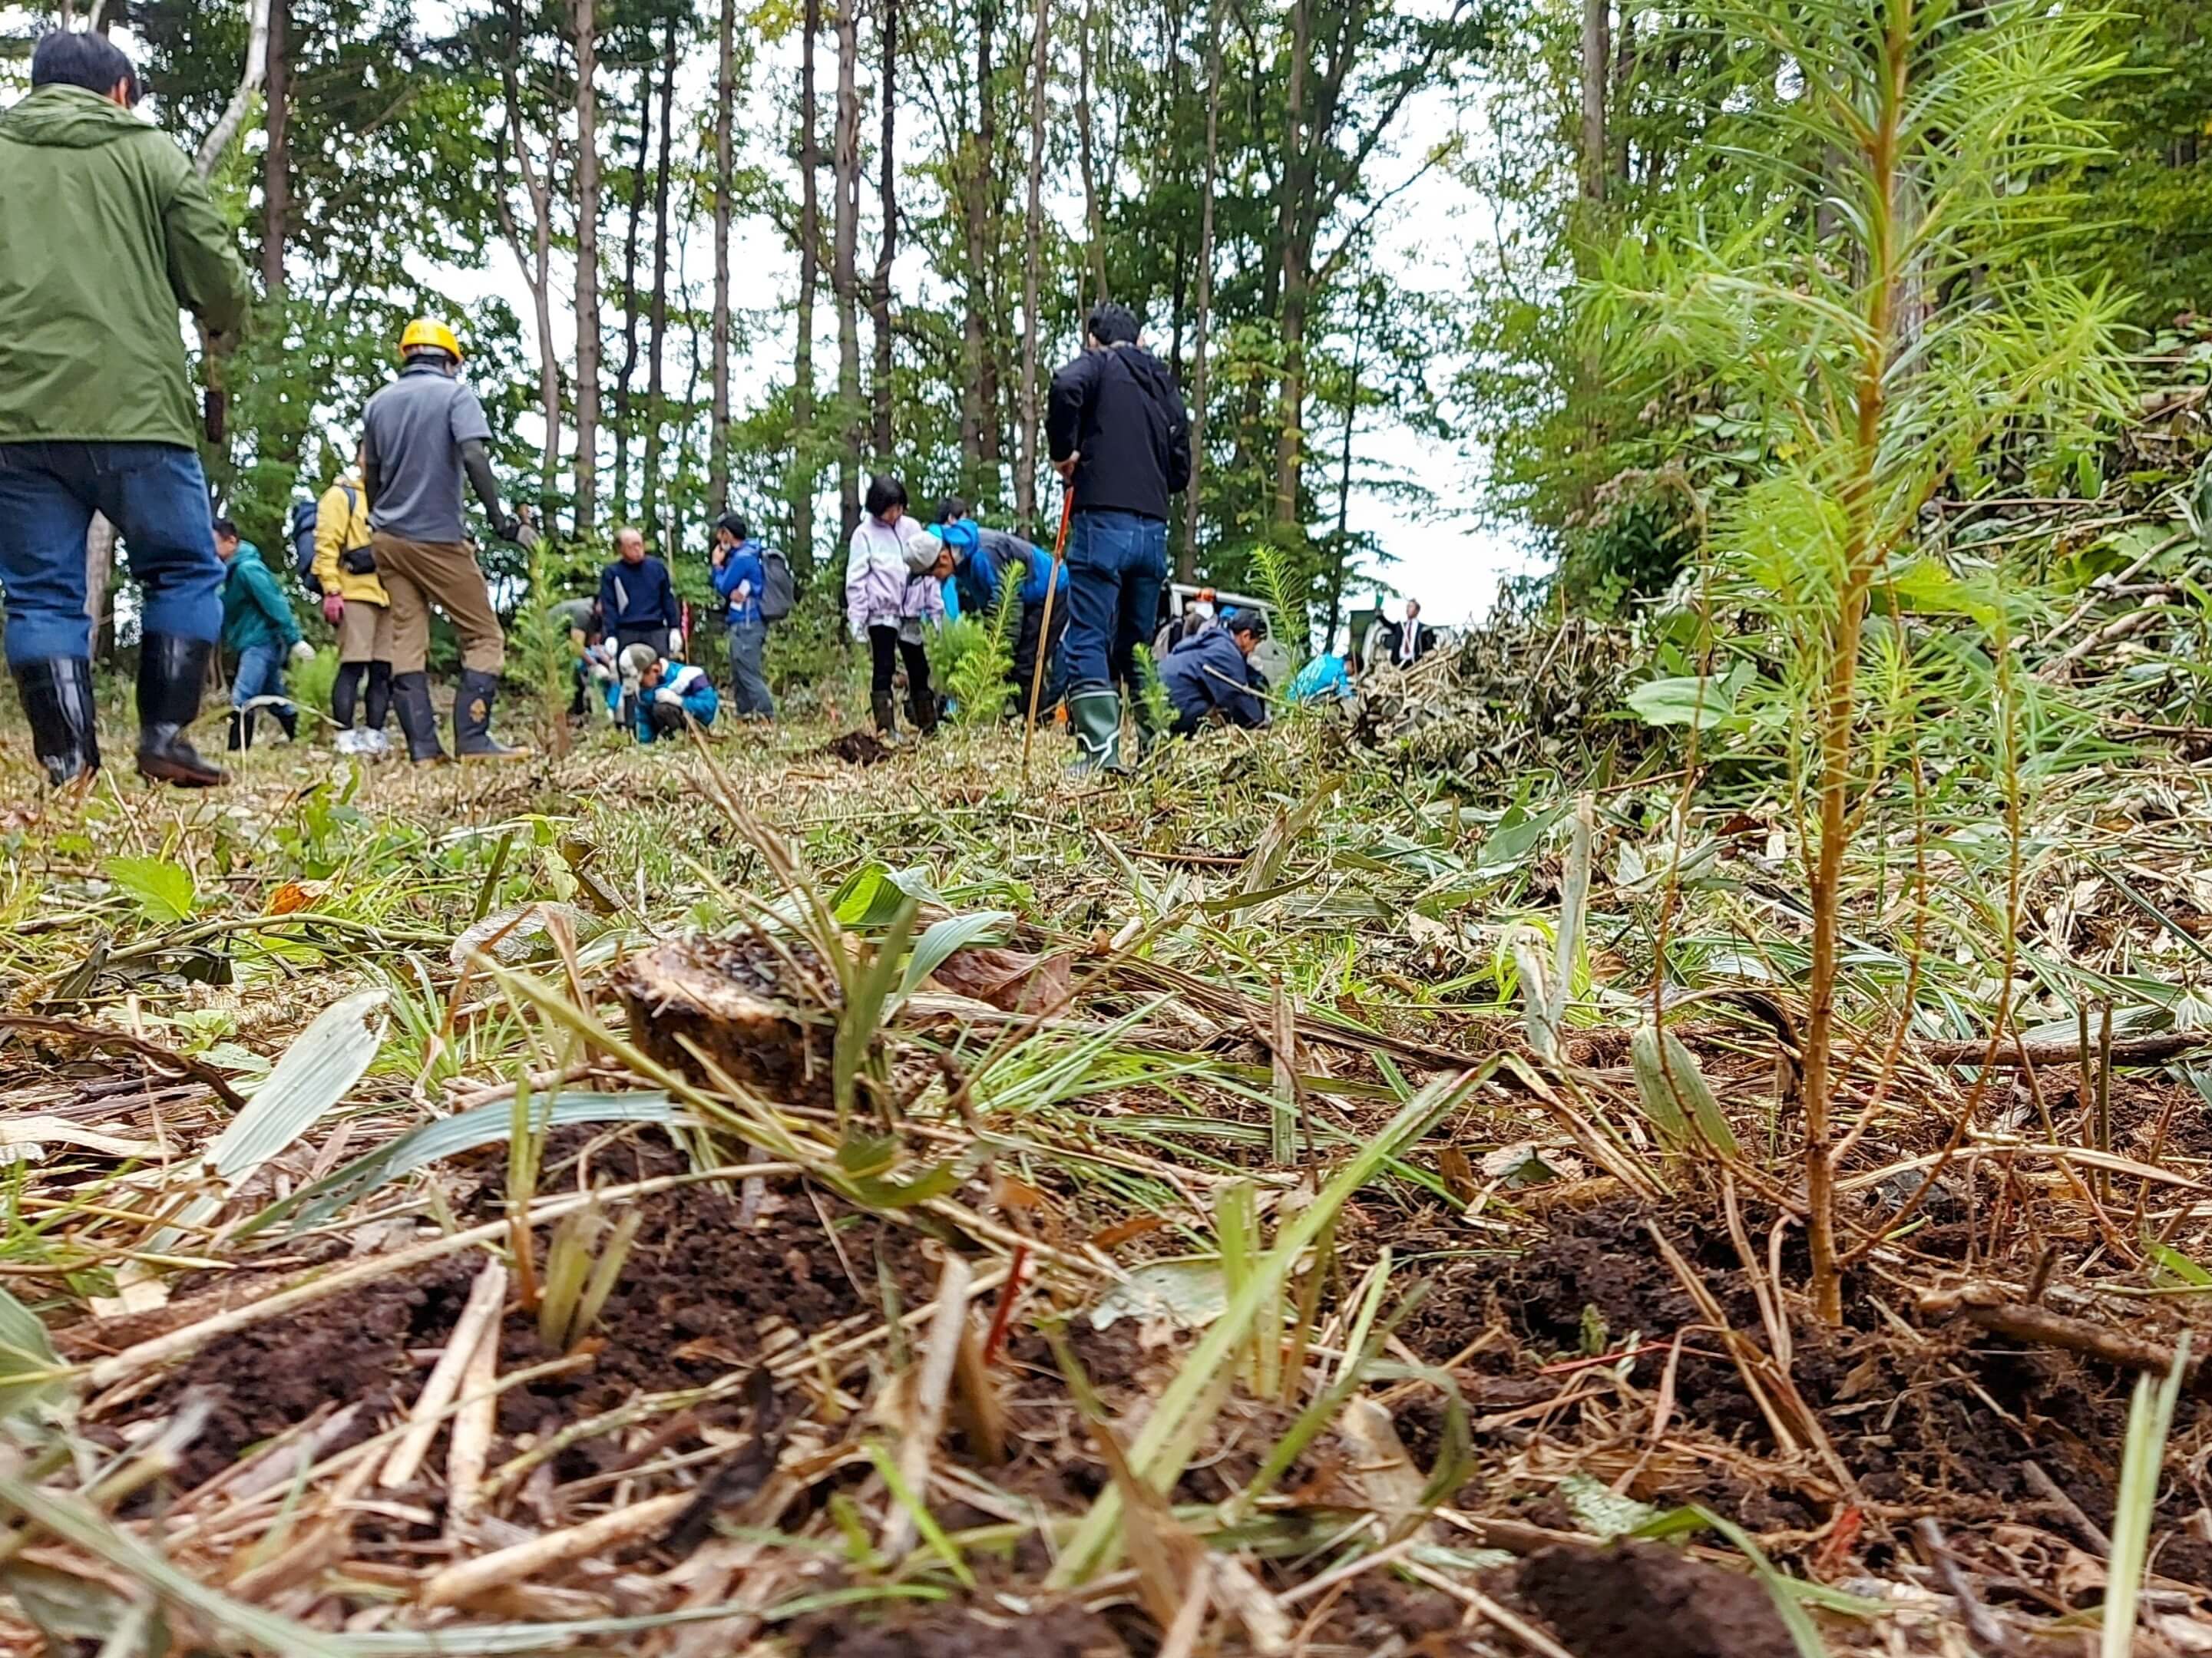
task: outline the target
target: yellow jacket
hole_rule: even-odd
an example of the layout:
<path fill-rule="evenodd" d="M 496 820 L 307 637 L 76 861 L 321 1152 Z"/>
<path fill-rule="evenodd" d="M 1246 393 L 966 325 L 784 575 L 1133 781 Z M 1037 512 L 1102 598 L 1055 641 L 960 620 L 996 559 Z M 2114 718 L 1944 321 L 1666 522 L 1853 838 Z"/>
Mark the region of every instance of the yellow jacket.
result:
<path fill-rule="evenodd" d="M 356 574 L 343 570 L 339 557 L 344 549 L 368 544 L 372 532 L 362 482 L 357 471 L 349 471 L 322 495 L 318 504 L 313 570 L 325 595 L 334 592 L 344 600 L 389 607 L 390 597 L 375 573 Z"/>

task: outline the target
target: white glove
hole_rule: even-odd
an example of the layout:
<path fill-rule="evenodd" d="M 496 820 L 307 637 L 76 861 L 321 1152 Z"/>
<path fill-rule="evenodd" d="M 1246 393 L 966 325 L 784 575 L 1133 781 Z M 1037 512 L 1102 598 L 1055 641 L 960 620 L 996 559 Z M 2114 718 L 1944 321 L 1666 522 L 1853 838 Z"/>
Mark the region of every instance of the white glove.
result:
<path fill-rule="evenodd" d="M 293 661 L 302 663 L 312 660 L 316 653 L 314 647 L 303 639 L 296 641 L 291 648 L 290 655 Z"/>
<path fill-rule="evenodd" d="M 657 689 L 654 695 L 654 700 L 658 704 L 681 708 L 682 698 L 670 688 L 663 687 Z"/>
<path fill-rule="evenodd" d="M 671 629 L 669 635 L 668 654 L 680 659 L 684 653 L 684 637 L 681 629 Z"/>

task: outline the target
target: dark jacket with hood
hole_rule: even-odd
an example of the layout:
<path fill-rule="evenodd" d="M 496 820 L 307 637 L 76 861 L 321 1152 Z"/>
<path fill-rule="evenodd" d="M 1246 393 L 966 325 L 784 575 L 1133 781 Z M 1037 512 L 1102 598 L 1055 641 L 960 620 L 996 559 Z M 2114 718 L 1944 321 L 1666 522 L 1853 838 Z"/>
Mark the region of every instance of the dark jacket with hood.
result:
<path fill-rule="evenodd" d="M 199 430 L 177 312 L 187 307 L 218 333 L 238 327 L 252 298 L 234 238 L 186 157 L 171 138 L 98 94 L 72 85 L 41 86 L 0 115 L 0 442 L 40 440 L 196 442 Z"/>
<path fill-rule="evenodd" d="M 1120 511 L 1163 521 L 1170 518 L 1170 497 L 1188 484 L 1191 465 L 1189 421 L 1185 404 L 1169 368 L 1139 344 L 1088 349 L 1058 372 L 1052 381 L 1046 421 L 1050 455 L 1056 463 L 1075 453 L 1080 457 L 1073 481 L 1076 512 Z"/>
<path fill-rule="evenodd" d="M 1184 735 L 1194 732 L 1217 709 L 1231 723 L 1250 730 L 1267 724 L 1267 707 L 1253 685 L 1253 671 L 1231 635 L 1217 623 L 1179 642 L 1157 670 L 1177 715 L 1173 729 Z"/>

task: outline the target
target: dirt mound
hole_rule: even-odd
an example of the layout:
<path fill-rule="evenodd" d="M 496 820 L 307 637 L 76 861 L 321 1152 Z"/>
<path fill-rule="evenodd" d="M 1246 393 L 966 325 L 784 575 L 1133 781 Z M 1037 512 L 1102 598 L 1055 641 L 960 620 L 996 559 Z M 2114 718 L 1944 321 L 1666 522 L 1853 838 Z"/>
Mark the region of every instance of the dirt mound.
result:
<path fill-rule="evenodd" d="M 799 1658 L 1127 1658 L 1130 1649 L 1100 1618 L 1075 1605 L 1046 1606 L 1019 1615 L 1003 1609 L 986 1610 L 951 1605 L 887 1600 L 812 1615 L 794 1625 L 790 1643 Z"/>
<path fill-rule="evenodd" d="M 1620 1543 L 1603 1549 L 1560 1546 L 1542 1550 L 1522 1563 L 1516 1578 L 1518 1591 L 1547 1620 L 1565 1646 L 1583 1658 L 1795 1658 L 1794 1644 L 1765 1588 L 1752 1579 L 1694 1562 L 1653 1543 Z"/>
<path fill-rule="evenodd" d="M 878 735 L 864 729 L 845 733 L 831 740 L 815 752 L 819 756 L 860 767 L 869 767 L 893 758 L 895 750 Z"/>
<path fill-rule="evenodd" d="M 801 1187 L 774 1186 L 751 1227 L 740 1228 L 738 1193 L 718 1186 L 681 1187 L 643 1201 L 644 1218 L 617 1284 L 589 1339 L 596 1353 L 591 1368 L 509 1389 L 500 1397 L 501 1435 L 548 1432 L 619 1405 L 633 1394 L 698 1386 L 749 1365 L 774 1347 L 859 1313 L 879 1313 L 874 1287 L 879 1257 L 912 1303 L 927 1298 L 933 1278 L 912 1234 L 822 1199 L 836 1242 Z M 460 1259 L 434 1263 L 213 1344 L 164 1384 L 164 1394 L 198 1388 L 214 1402 L 210 1425 L 185 1455 L 178 1481 L 186 1488 L 218 1473 L 246 1450 L 328 1405 L 363 1402 L 351 1439 L 365 1437 L 410 1404 L 426 1376 L 425 1356 L 443 1346 L 466 1299 L 476 1262 Z M 509 1372 L 552 1357 L 540 1343 L 534 1313 L 511 1308 L 501 1331 L 501 1369 Z M 589 1439 L 563 1453 L 555 1469 L 562 1479 L 598 1473 L 619 1453 L 612 1440 Z M 734 1398 L 702 1420 L 736 1422 L 744 1406 Z"/>

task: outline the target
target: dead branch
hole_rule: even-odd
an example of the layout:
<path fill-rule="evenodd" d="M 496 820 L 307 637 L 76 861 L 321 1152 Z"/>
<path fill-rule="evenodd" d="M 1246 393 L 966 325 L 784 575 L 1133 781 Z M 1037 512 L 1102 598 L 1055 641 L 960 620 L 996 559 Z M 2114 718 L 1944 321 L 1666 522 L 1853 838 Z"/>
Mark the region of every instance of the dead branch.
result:
<path fill-rule="evenodd" d="M 2163 1376 L 2172 1372 L 2177 1357 L 2172 1349 L 2156 1341 L 2121 1333 L 2093 1321 L 2013 1300 L 2006 1287 L 1978 1282 L 1923 1293 L 1918 1299 L 1919 1310 L 1936 1316 L 1960 1316 L 1988 1331 L 2015 1340 L 2062 1348 L 2124 1370 Z M 2185 1371 L 2185 1384 L 2192 1394 L 2212 1398 L 2212 1374 L 2200 1358 L 2191 1358 Z"/>

